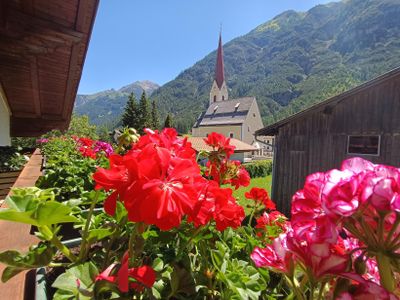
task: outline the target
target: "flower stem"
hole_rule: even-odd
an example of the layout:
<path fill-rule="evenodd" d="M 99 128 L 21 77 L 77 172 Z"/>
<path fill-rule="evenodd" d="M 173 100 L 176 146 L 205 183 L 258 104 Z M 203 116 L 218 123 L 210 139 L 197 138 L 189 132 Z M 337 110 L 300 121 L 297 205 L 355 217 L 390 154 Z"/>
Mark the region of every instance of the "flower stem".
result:
<path fill-rule="evenodd" d="M 320 287 L 319 294 L 317 299 L 320 300 L 324 299 L 322 298 L 323 294 L 326 284 L 326 282 L 323 282 Z"/>
<path fill-rule="evenodd" d="M 395 243 L 392 243 L 392 241 L 390 241 L 397 229 L 399 224 L 400 224 L 400 216 L 397 212 L 396 214 L 396 219 L 385 241 L 385 244 L 389 246 L 394 245 L 396 243 L 395 241 L 399 239 L 400 234 L 398 234 L 396 238 L 393 240 Z"/>
<path fill-rule="evenodd" d="M 252 221 L 255 213 L 257 209 L 257 204 L 256 204 L 253 209 L 250 215 L 248 223 L 249 226 L 252 227 Z"/>
<path fill-rule="evenodd" d="M 383 253 L 379 252 L 378 252 L 376 256 L 380 277 L 380 282 L 383 287 L 390 292 L 393 292 L 395 288 L 395 284 L 392 270 L 391 269 L 390 258 Z"/>
<path fill-rule="evenodd" d="M 49 241 L 54 244 L 53 245 L 57 247 L 59 251 L 63 253 L 71 262 L 75 262 L 77 261 L 77 257 L 71 253 L 69 249 L 63 244 L 61 242 L 56 235 L 53 235 L 52 239 Z"/>
<path fill-rule="evenodd" d="M 95 206 L 98 200 L 100 194 L 100 190 L 97 190 L 95 195 L 91 203 L 91 205 L 89 209 L 86 222 L 83 233 L 82 234 L 82 241 L 80 247 L 79 260 L 81 261 L 86 257 L 87 253 L 87 248 L 89 231 L 91 220 Z"/>

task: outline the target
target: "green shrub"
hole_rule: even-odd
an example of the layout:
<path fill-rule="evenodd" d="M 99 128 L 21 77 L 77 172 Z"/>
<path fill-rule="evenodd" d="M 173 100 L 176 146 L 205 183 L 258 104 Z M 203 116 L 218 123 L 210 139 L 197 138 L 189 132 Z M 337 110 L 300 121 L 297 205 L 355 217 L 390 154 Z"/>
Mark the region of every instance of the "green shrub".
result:
<path fill-rule="evenodd" d="M 260 161 L 257 161 L 243 164 L 246 169 L 248 172 L 251 178 L 262 177 L 269 176 L 272 172 L 272 160 L 264 160 Z"/>
<path fill-rule="evenodd" d="M 26 163 L 29 159 L 27 156 L 22 154 L 21 152 L 21 148 L 19 148 L 6 146 L 4 147 L 0 147 L 0 172 L 16 171 L 21 170 Z"/>
<path fill-rule="evenodd" d="M 63 201 L 80 198 L 83 193 L 93 190 L 94 186 L 92 175 L 98 166 L 107 166 L 109 161 L 105 158 L 101 158 L 96 160 L 87 157 L 83 157 L 76 148 L 76 144 L 74 140 L 68 137 L 52 137 L 48 142 L 41 144 L 41 150 L 45 157 L 44 175 L 40 177 L 36 184 L 36 186 L 42 189 L 53 188 L 57 191 L 56 198 L 59 201 Z"/>

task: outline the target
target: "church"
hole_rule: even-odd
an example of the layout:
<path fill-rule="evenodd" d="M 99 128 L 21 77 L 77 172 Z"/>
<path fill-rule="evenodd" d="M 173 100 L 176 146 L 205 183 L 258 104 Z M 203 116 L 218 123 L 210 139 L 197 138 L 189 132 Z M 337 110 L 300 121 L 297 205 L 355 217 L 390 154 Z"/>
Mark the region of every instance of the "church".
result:
<path fill-rule="evenodd" d="M 264 127 L 262 121 L 256 99 L 255 97 L 246 97 L 234 99 L 230 99 L 228 93 L 228 89 L 225 78 L 222 39 L 220 33 L 214 80 L 211 89 L 209 99 L 209 108 L 201 114 L 195 123 L 192 129 L 192 137 L 205 137 L 212 132 L 217 132 L 233 139 L 238 140 L 247 145 L 250 152 L 245 153 L 241 160 L 250 157 L 253 151 L 257 151 L 258 145 L 254 132 Z"/>

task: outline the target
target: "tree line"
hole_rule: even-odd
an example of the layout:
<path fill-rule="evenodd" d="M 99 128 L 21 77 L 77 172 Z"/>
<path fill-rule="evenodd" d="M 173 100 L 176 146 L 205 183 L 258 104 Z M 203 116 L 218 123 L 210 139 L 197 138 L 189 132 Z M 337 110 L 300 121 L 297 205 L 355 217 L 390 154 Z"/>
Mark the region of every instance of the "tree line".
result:
<path fill-rule="evenodd" d="M 150 102 L 144 90 L 138 103 L 137 99 L 133 93 L 130 94 L 122 116 L 122 125 L 125 127 L 135 128 L 142 135 L 145 128 L 150 128 L 155 130 L 161 128 L 159 113 L 157 106 L 155 101 Z M 168 127 L 173 127 L 173 121 L 172 116 L 168 113 L 163 125 L 163 128 Z"/>

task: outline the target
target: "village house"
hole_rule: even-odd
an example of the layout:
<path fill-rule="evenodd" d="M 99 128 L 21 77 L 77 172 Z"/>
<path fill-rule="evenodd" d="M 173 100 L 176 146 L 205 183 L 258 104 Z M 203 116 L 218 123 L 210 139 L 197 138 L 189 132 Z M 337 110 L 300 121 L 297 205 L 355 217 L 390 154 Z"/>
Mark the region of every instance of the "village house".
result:
<path fill-rule="evenodd" d="M 400 67 L 368 82 L 307 109 L 288 118 L 259 130 L 256 133 L 257 138 L 274 135 L 275 139 L 272 191 L 272 197 L 277 204 L 278 209 L 287 214 L 290 212 L 291 197 L 297 190 L 302 188 L 307 175 L 316 172 L 340 167 L 342 161 L 348 158 L 358 156 L 374 162 L 396 166 L 400 166 Z"/>
<path fill-rule="evenodd" d="M 220 35 L 217 53 L 217 57 L 214 81 L 210 93 L 208 109 L 200 115 L 192 129 L 192 137 L 205 137 L 212 132 L 216 132 L 224 135 L 227 137 L 238 140 L 249 145 L 244 147 L 252 151 L 242 152 L 236 152 L 234 158 L 243 161 L 251 156 L 252 152 L 257 151 L 260 147 L 255 146 L 257 143 L 254 136 L 255 131 L 263 127 L 262 121 L 256 99 L 255 97 L 246 97 L 234 99 L 229 99 L 228 94 L 228 90 L 225 79 L 222 40 Z"/>

